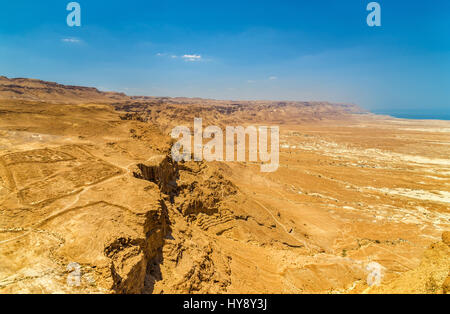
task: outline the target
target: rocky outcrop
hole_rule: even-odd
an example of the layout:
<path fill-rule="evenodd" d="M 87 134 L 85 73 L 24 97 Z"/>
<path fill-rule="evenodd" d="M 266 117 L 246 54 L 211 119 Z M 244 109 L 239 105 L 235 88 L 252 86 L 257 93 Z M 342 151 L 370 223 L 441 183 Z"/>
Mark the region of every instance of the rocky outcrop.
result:
<path fill-rule="evenodd" d="M 112 289 L 116 293 L 124 294 L 135 293 L 142 293 L 144 286 L 147 269 L 150 263 L 159 257 L 160 251 L 164 244 L 164 238 L 168 232 L 167 217 L 167 212 L 164 204 L 161 200 L 161 209 L 152 211 L 146 214 L 144 226 L 145 237 L 141 239 L 125 238 L 117 238 L 105 246 L 105 255 L 111 259 L 111 274 L 114 281 Z"/>
<path fill-rule="evenodd" d="M 175 163 L 170 156 L 159 155 L 144 163 L 139 164 L 134 168 L 133 173 L 134 177 L 155 183 L 160 188 L 161 192 L 169 196 L 173 207 L 175 208 L 185 216 L 196 215 L 202 213 L 210 215 L 217 213 L 220 207 L 220 203 L 226 198 L 236 194 L 237 190 L 236 186 L 230 181 L 225 179 L 223 175 L 207 166 L 201 162 L 189 162 Z"/>
<path fill-rule="evenodd" d="M 134 177 L 152 182 L 158 186 L 162 193 L 169 195 L 172 199 L 176 195 L 178 190 L 177 181 L 179 176 L 178 169 L 178 165 L 172 161 L 170 156 L 161 155 L 153 157 L 148 161 L 144 163 L 137 164 L 133 171 Z"/>
<path fill-rule="evenodd" d="M 237 187 L 230 181 L 224 178 L 224 176 L 218 172 L 207 167 L 202 167 L 201 164 L 189 163 L 181 166 L 180 173 L 180 179 L 178 182 L 178 193 L 175 202 L 176 208 L 185 216 L 193 215 L 195 216 L 201 213 L 209 215 L 215 214 L 219 212 L 223 201 L 237 194 Z"/>
<path fill-rule="evenodd" d="M 211 235 L 219 235 L 233 227 L 234 215 L 225 202 L 238 193 L 237 188 L 221 174 L 201 162 L 176 163 L 168 156 L 160 155 L 144 163 L 138 164 L 133 170 L 134 177 L 151 182 L 156 185 L 164 195 L 168 209 L 171 230 L 170 235 L 165 239 L 161 255 L 150 263 L 146 273 L 144 292 L 151 293 L 225 293 L 231 282 L 230 257 L 223 253 L 217 245 L 211 240 Z M 192 227 L 187 226 L 199 226 L 202 232 L 193 232 Z M 137 267 L 136 274 L 142 271 L 142 267 Z"/>

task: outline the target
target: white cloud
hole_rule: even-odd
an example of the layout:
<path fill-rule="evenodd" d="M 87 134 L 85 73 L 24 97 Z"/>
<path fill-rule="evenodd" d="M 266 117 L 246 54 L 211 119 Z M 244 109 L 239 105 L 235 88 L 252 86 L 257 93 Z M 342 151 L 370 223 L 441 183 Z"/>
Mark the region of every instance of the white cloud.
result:
<path fill-rule="evenodd" d="M 190 55 L 186 54 L 181 57 L 186 61 L 191 62 L 197 62 L 202 60 L 202 56 L 200 55 L 194 55 L 196 54 Z"/>
<path fill-rule="evenodd" d="M 156 53 L 156 56 L 159 57 L 164 57 L 173 59 L 177 59 L 179 58 L 187 62 L 194 62 L 205 61 L 201 55 L 194 54 L 176 55 L 167 53 L 163 53 L 159 52 L 161 53 Z"/>
<path fill-rule="evenodd" d="M 269 76 L 269 80 L 276 80 L 279 78 L 275 76 L 271 76 L 270 78 Z"/>
<path fill-rule="evenodd" d="M 83 42 L 79 39 L 75 38 L 64 38 L 63 37 L 62 42 L 67 43 L 77 44 Z"/>

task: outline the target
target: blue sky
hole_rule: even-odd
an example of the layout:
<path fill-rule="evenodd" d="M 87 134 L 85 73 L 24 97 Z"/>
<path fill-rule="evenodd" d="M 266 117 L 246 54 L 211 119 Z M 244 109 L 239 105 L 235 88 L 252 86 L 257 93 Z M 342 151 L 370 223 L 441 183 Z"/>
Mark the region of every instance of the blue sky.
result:
<path fill-rule="evenodd" d="M 104 90 L 122 91 L 134 95 L 205 97 L 224 99 L 320 100 L 355 103 L 375 112 L 414 117 L 450 117 L 450 0 L 421 1 L 391 0 L 378 1 L 382 9 L 382 27 L 369 28 L 366 23 L 368 0 L 267 1 L 239 0 L 215 1 L 131 0 L 127 1 L 79 0 L 82 11 L 82 27 L 69 28 L 66 23 L 68 0 L 4 1 L 0 4 L 0 75 L 11 77 L 30 77 L 70 84 L 94 86 Z"/>

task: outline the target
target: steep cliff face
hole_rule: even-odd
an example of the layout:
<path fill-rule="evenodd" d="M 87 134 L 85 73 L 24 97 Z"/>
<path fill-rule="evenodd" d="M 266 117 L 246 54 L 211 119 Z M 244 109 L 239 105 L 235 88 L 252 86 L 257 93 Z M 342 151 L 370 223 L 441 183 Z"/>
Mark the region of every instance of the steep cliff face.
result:
<path fill-rule="evenodd" d="M 137 178 L 149 181 L 155 183 L 164 194 L 170 197 L 170 206 L 186 217 L 191 215 L 195 216 L 201 213 L 211 215 L 218 213 L 220 209 L 222 201 L 238 192 L 236 186 L 230 181 L 224 178 L 222 174 L 212 168 L 207 166 L 204 162 L 187 162 L 177 163 L 172 160 L 170 156 L 157 156 L 146 162 L 137 165 L 133 171 L 133 175 Z"/>
<path fill-rule="evenodd" d="M 124 294 L 135 293 L 142 293 L 144 286 L 147 269 L 152 261 L 159 258 L 160 252 L 164 244 L 164 240 L 168 232 L 167 217 L 167 209 L 161 200 L 161 209 L 151 211 L 145 214 L 144 231 L 145 236 L 139 239 L 122 237 L 114 239 L 111 243 L 106 244 L 104 252 L 107 257 L 111 260 L 111 273 L 113 280 L 112 290 L 116 293 Z"/>
<path fill-rule="evenodd" d="M 217 234 L 226 230 L 231 227 L 225 225 L 233 221 L 232 211 L 226 206 L 225 202 L 238 193 L 237 188 L 220 174 L 203 163 L 176 163 L 168 156 L 159 156 L 145 163 L 139 164 L 135 167 L 133 173 L 135 177 L 152 182 L 159 187 L 164 196 L 168 211 L 170 232 L 166 238 L 160 255 L 152 261 L 147 270 L 144 292 L 151 293 L 224 293 L 231 282 L 230 256 L 223 253 L 212 238 L 204 232 L 210 229 L 217 228 Z M 200 232 L 196 232 L 191 226 L 200 226 Z"/>
<path fill-rule="evenodd" d="M 169 195 L 172 199 L 178 192 L 178 186 L 177 181 L 179 178 L 179 172 L 178 165 L 172 161 L 170 156 L 161 155 L 159 156 L 154 156 L 149 160 L 144 163 L 137 164 L 137 165 L 133 171 L 133 175 L 137 178 L 149 181 L 154 183 L 158 186 L 162 193 Z"/>

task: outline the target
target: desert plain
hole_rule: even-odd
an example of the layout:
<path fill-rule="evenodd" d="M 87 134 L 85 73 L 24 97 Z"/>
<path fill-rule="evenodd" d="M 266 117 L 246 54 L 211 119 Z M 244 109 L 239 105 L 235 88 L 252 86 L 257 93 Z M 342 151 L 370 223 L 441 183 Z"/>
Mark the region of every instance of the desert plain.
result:
<path fill-rule="evenodd" d="M 68 86 L 36 80 L 0 77 L 0 293 L 334 293 L 450 293 L 450 121 L 400 119 L 372 114 L 354 105 L 299 101 L 232 101 L 185 98 L 151 97 L 131 97 L 121 93 L 101 92 L 94 88 Z M 258 162 L 174 162 L 170 153 L 174 142 L 169 135 L 173 127 L 183 125 L 191 127 L 195 117 L 201 117 L 206 125 L 280 126 L 280 163 L 277 172 L 262 173 Z M 378 267 L 373 285 L 373 265 Z"/>

